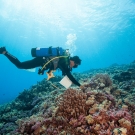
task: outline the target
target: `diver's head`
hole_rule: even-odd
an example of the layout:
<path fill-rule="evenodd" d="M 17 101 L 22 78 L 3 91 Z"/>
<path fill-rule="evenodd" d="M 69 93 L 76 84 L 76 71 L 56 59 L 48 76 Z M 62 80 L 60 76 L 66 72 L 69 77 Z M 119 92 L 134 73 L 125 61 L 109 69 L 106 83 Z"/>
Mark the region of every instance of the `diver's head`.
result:
<path fill-rule="evenodd" d="M 80 66 L 81 64 L 81 59 L 77 56 L 73 56 L 75 57 L 70 57 L 70 68 L 77 68 L 79 64 Z"/>

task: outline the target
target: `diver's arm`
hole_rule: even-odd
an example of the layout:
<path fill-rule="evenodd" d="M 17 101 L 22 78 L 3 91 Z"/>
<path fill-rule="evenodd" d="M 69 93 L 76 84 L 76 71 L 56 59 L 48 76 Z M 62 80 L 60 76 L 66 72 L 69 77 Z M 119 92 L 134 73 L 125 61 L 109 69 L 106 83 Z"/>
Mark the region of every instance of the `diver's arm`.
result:
<path fill-rule="evenodd" d="M 72 82 L 73 83 L 78 86 L 80 87 L 81 86 L 79 82 L 73 77 L 70 71 L 65 73 Z"/>
<path fill-rule="evenodd" d="M 63 63 L 62 67 L 60 64 L 59 67 L 61 70 L 63 74 L 63 75 L 67 75 L 68 77 L 72 82 L 73 83 L 78 86 L 80 87 L 81 86 L 79 82 L 75 79 L 71 73 L 69 68 L 65 65 Z"/>
<path fill-rule="evenodd" d="M 74 78 L 70 71 L 71 71 L 69 67 L 69 59 L 60 59 L 60 60 L 58 64 L 58 68 L 60 68 L 62 72 L 62 75 L 67 75 L 68 77 L 72 82 L 73 83 L 78 86 L 80 87 L 81 86 L 79 82 Z"/>

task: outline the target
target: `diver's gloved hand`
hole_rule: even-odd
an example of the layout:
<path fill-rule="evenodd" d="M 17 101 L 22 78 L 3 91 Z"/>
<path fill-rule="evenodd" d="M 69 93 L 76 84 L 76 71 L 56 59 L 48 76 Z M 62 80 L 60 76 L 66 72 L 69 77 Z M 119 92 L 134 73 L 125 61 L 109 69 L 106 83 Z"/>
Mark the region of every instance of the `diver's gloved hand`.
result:
<path fill-rule="evenodd" d="M 39 75 L 43 75 L 44 73 L 44 69 L 43 71 L 40 67 L 39 69 L 38 72 Z"/>

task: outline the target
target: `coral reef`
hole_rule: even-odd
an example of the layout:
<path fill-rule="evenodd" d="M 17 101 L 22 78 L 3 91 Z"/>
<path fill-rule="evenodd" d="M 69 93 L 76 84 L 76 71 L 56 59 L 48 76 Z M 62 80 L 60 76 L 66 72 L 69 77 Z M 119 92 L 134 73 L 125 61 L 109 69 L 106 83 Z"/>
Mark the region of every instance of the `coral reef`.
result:
<path fill-rule="evenodd" d="M 85 88 L 83 92 L 75 86 L 69 89 L 65 90 L 61 85 L 57 83 L 61 78 L 57 77 L 53 80 L 53 84 L 54 84 L 60 89 L 57 89 L 51 85 L 51 82 L 43 80 L 42 82 L 38 82 L 37 85 L 33 85 L 29 90 L 24 90 L 15 100 L 8 104 L 0 106 L 0 134 L 9 135 L 7 134 L 20 135 L 135 135 L 135 105 L 134 101 L 135 97 L 135 70 L 133 69 L 135 66 L 134 62 L 128 65 L 122 65 L 122 66 L 115 64 L 107 68 L 88 71 L 81 74 L 74 74 L 81 82 Z"/>

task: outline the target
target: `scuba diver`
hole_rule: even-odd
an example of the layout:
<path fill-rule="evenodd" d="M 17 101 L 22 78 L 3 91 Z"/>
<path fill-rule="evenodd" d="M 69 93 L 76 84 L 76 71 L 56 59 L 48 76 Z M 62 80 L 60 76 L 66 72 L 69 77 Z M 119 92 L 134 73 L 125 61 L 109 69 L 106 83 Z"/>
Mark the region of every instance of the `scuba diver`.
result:
<path fill-rule="evenodd" d="M 62 47 L 52 48 L 53 47 L 45 48 L 32 48 L 31 51 L 32 56 L 34 57 L 36 57 L 31 60 L 26 61 L 22 62 L 19 61 L 16 57 L 12 55 L 7 51 L 5 47 L 0 47 L 0 54 L 4 54 L 17 68 L 22 69 L 30 69 L 38 67 L 43 67 L 39 69 L 38 74 L 42 74 L 43 75 L 45 70 L 47 70 L 48 80 L 52 77 L 54 77 L 52 73 L 54 70 L 59 69 L 62 71 L 62 75 L 67 75 L 67 76 L 73 84 L 77 85 L 78 86 L 83 90 L 85 88 L 71 75 L 72 68 L 77 68 L 81 63 L 80 57 L 76 56 L 71 57 L 65 53 L 66 51 L 61 48 Z M 46 52 L 48 56 L 45 56 L 45 50 Z M 63 53 L 64 50 L 65 52 Z M 49 52 L 49 56 L 48 54 Z"/>

